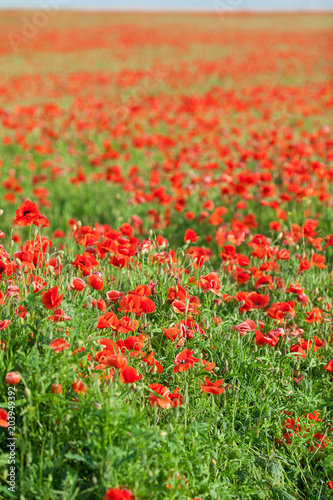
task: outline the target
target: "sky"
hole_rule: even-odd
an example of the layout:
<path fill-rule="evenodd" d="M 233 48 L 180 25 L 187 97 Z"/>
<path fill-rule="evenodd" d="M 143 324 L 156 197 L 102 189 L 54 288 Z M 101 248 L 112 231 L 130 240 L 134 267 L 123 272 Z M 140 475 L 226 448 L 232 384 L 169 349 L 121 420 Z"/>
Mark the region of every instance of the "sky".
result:
<path fill-rule="evenodd" d="M 55 3 L 62 8 L 71 9 L 94 9 L 117 10 L 195 10 L 214 11 L 217 7 L 225 6 L 231 10 L 327 10 L 333 10 L 333 0 L 0 0 L 0 8 L 44 8 Z"/>

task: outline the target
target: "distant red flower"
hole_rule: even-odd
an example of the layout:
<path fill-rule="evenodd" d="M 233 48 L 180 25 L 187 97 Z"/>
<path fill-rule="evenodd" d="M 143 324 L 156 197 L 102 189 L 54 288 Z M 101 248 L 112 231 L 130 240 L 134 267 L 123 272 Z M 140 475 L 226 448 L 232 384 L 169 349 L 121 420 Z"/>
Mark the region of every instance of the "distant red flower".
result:
<path fill-rule="evenodd" d="M 52 391 L 56 394 L 61 394 L 62 392 L 62 385 L 60 384 L 52 384 Z"/>

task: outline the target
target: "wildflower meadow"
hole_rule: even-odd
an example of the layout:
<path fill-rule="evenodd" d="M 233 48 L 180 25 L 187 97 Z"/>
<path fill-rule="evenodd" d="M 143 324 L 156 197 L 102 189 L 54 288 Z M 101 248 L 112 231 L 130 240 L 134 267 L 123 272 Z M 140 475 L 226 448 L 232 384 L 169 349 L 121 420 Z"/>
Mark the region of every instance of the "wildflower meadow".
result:
<path fill-rule="evenodd" d="M 0 19 L 0 420 L 0 499 L 41 500 L 249 500 L 329 500 L 333 493 L 333 308 L 333 85 L 332 78 L 333 14 L 239 14 L 221 10 L 208 14 L 68 12 L 55 10 L 39 12 L 3 12 Z"/>

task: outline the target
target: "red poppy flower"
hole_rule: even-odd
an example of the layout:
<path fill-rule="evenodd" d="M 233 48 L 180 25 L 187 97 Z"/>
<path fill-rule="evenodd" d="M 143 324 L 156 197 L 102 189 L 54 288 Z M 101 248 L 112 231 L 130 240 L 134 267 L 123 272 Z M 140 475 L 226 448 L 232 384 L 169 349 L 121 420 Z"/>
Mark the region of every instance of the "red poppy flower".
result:
<path fill-rule="evenodd" d="M 11 320 L 5 319 L 7 320 L 1 320 L 0 323 L 0 331 L 6 329 L 9 325 Z"/>
<path fill-rule="evenodd" d="M 37 226 L 47 227 L 49 225 L 49 221 L 45 217 L 40 214 L 36 204 L 28 200 L 23 203 L 16 211 L 16 216 L 14 220 L 15 223 L 21 226 L 31 226 L 33 223 Z"/>
<path fill-rule="evenodd" d="M 218 395 L 224 392 L 225 388 L 220 387 L 223 383 L 223 379 L 217 380 L 215 382 L 211 382 L 206 376 L 205 381 L 206 382 L 201 384 L 201 388 L 204 392 L 208 394 L 210 393 L 214 395 Z"/>
<path fill-rule="evenodd" d="M 256 292 L 251 292 L 250 294 L 249 292 L 248 298 L 253 304 L 253 308 L 256 309 L 262 309 L 266 307 L 268 305 L 269 301 L 269 295 L 262 295 Z"/>
<path fill-rule="evenodd" d="M 0 427 L 9 427 L 8 419 L 8 415 L 7 411 L 1 408 L 0 409 Z"/>
<path fill-rule="evenodd" d="M 297 356 L 304 358 L 306 358 L 306 354 L 304 350 L 303 349 L 300 344 L 297 344 L 290 347 L 290 352 L 296 355 Z"/>
<path fill-rule="evenodd" d="M 127 384 L 129 383 L 133 383 L 137 381 L 142 379 L 142 375 L 137 373 L 137 371 L 135 368 L 127 366 L 128 367 L 123 368 L 120 372 L 119 378 L 120 382 Z"/>
<path fill-rule="evenodd" d="M 314 307 L 311 311 L 306 313 L 306 316 L 305 321 L 309 323 L 315 323 L 320 321 L 322 317 L 322 312 L 318 307 Z"/>
<path fill-rule="evenodd" d="M 106 296 L 109 302 L 117 302 L 125 295 L 124 292 L 120 292 L 116 290 L 111 290 L 106 293 Z"/>
<path fill-rule="evenodd" d="M 256 325 L 254 321 L 250 319 L 248 319 L 238 325 L 232 327 L 232 330 L 237 331 L 238 331 L 240 335 L 245 336 L 247 332 L 250 332 L 255 330 L 256 329 Z"/>
<path fill-rule="evenodd" d="M 42 302 L 45 307 L 50 310 L 55 309 L 59 307 L 62 301 L 63 295 L 58 296 L 58 286 L 54 286 L 46 292 L 44 294 L 42 298 Z"/>
<path fill-rule="evenodd" d="M 110 488 L 106 493 L 104 497 L 104 500 L 132 500 L 134 497 L 132 492 L 127 489 L 123 488 L 118 489 Z"/>
<path fill-rule="evenodd" d="M 62 338 L 60 338 L 53 340 L 49 345 L 49 346 L 55 353 L 59 353 L 63 351 L 68 349 L 70 346 L 70 345 L 66 340 Z"/>
<path fill-rule="evenodd" d="M 21 377 L 19 373 L 15 372 L 8 372 L 5 378 L 5 382 L 10 385 L 16 385 L 21 381 Z"/>
<path fill-rule="evenodd" d="M 187 229 L 185 233 L 184 240 L 185 243 L 190 242 L 194 243 L 195 242 L 199 239 L 198 235 L 191 229 Z"/>
<path fill-rule="evenodd" d="M 117 331 L 118 325 L 119 325 L 119 321 L 115 313 L 111 312 L 108 312 L 99 317 L 98 323 L 96 328 L 101 329 L 108 328 L 112 328 L 112 330 Z"/>
<path fill-rule="evenodd" d="M 123 370 L 127 367 L 127 358 L 123 356 L 116 354 L 108 356 L 105 360 L 105 365 L 111 367 Z"/>
<path fill-rule="evenodd" d="M 62 385 L 60 384 L 52 384 L 52 391 L 56 394 L 61 394 L 62 392 Z"/>
<path fill-rule="evenodd" d="M 149 396 L 148 399 L 151 407 L 155 405 L 160 407 L 164 409 L 168 409 L 172 407 L 172 401 L 170 398 L 170 390 L 166 387 L 165 387 L 158 383 L 154 383 L 149 385 L 149 387 L 152 391 Z"/>
<path fill-rule="evenodd" d="M 218 273 L 216 272 L 212 272 L 205 276 L 202 276 L 200 279 L 199 285 L 202 290 L 206 293 L 210 291 L 217 295 L 221 297 L 221 294 L 219 290 L 221 285 L 220 282 L 220 277 Z"/>
<path fill-rule="evenodd" d="M 327 363 L 323 369 L 329 371 L 327 372 L 333 373 L 333 359 L 331 360 Z"/>
<path fill-rule="evenodd" d="M 95 275 L 92 275 L 88 277 L 88 281 L 91 287 L 95 289 L 100 291 L 104 289 L 104 285 L 103 281 L 99 276 Z"/>
<path fill-rule="evenodd" d="M 86 286 L 86 285 L 83 279 L 76 277 L 74 277 L 72 281 L 71 288 L 73 290 L 82 291 Z"/>
<path fill-rule="evenodd" d="M 78 379 L 77 381 L 72 384 L 72 388 L 76 393 L 81 394 L 85 394 L 87 390 L 87 386 L 83 383 L 81 379 Z"/>
<path fill-rule="evenodd" d="M 195 363 L 199 362 L 199 359 L 193 357 L 193 352 L 195 352 L 188 349 L 184 349 L 183 351 L 178 354 L 177 355 L 174 361 L 176 365 L 173 369 L 174 373 L 183 372 L 187 371 L 190 367 L 193 367 Z"/>

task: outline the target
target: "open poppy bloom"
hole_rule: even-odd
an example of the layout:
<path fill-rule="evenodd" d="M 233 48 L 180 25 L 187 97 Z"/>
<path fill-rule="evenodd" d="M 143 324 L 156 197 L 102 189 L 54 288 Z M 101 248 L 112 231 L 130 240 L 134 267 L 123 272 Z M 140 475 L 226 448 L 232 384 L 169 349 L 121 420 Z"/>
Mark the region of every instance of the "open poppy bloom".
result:
<path fill-rule="evenodd" d="M 170 398 L 170 390 L 166 387 L 165 387 L 158 383 L 154 383 L 149 385 L 149 387 L 152 391 L 149 396 L 148 399 L 151 407 L 155 405 L 160 407 L 164 409 L 168 409 L 172 407 L 172 401 Z"/>
<path fill-rule="evenodd" d="M 206 382 L 201 384 L 201 388 L 205 393 L 209 394 L 218 395 L 224 392 L 225 388 L 220 387 L 223 383 L 223 379 L 217 380 L 215 382 L 211 382 L 206 376 L 205 381 Z"/>
<path fill-rule="evenodd" d="M 82 381 L 83 380 L 79 379 L 74 383 L 72 384 L 72 388 L 76 393 L 80 394 L 85 395 L 86 392 L 88 388 Z"/>
<path fill-rule="evenodd" d="M 58 286 L 51 287 L 48 291 L 43 294 L 42 301 L 43 305 L 49 310 L 56 309 L 60 306 L 61 303 L 63 298 L 63 294 L 62 293 L 59 297 L 58 292 Z"/>
<path fill-rule="evenodd" d="M 238 331 L 240 335 L 244 336 L 247 334 L 246 333 L 254 331 L 256 329 L 256 325 L 254 321 L 250 319 L 248 319 L 238 325 L 232 327 L 232 330 L 237 331 Z"/>
<path fill-rule="evenodd" d="M 120 371 L 119 378 L 120 382 L 125 383 L 123 384 L 134 383 L 142 379 L 142 374 L 138 374 L 138 373 L 136 369 L 132 367 L 126 366 L 127 367 L 121 369 Z"/>
<path fill-rule="evenodd" d="M 326 370 L 331 373 L 333 373 L 333 359 L 331 360 L 325 365 L 324 370 Z"/>
<path fill-rule="evenodd" d="M 99 317 L 98 323 L 96 328 L 101 329 L 108 328 L 110 328 L 116 332 L 119 324 L 119 321 L 115 313 L 111 312 L 108 312 Z"/>
<path fill-rule="evenodd" d="M 185 243 L 190 242 L 194 243 L 195 242 L 199 239 L 198 235 L 191 229 L 187 229 L 184 237 L 184 241 Z"/>
<path fill-rule="evenodd" d="M 193 352 L 195 352 L 188 349 L 184 349 L 183 351 L 178 354 L 177 355 L 174 361 L 175 365 L 176 364 L 173 368 L 174 373 L 183 372 L 187 371 L 189 368 L 194 366 L 194 364 L 200 361 L 198 358 L 194 358 L 193 356 Z"/>
<path fill-rule="evenodd" d="M 116 354 L 115 354 L 108 356 L 105 360 L 105 365 L 111 367 L 123 370 L 127 367 L 128 362 L 126 357 Z"/>
<path fill-rule="evenodd" d="M 320 321 L 322 317 L 322 311 L 318 307 L 314 307 L 311 311 L 306 313 L 306 316 L 305 321 L 308 323 L 315 323 Z"/>
<path fill-rule="evenodd" d="M 221 294 L 219 290 L 221 286 L 220 281 L 220 277 L 218 273 L 216 272 L 212 272 L 205 276 L 202 276 L 200 279 L 199 286 L 206 294 L 209 290 L 218 296 L 221 297 Z"/>
<path fill-rule="evenodd" d="M 70 346 L 70 345 L 66 340 L 62 338 L 58 338 L 58 339 L 53 340 L 49 345 L 52 350 L 56 353 L 59 353 L 63 351 L 68 349 Z"/>
<path fill-rule="evenodd" d="M 16 216 L 14 220 L 15 223 L 21 226 L 30 226 L 33 224 L 37 226 L 47 227 L 49 225 L 49 221 L 42 215 L 40 214 L 36 204 L 28 200 L 23 203 L 16 211 Z"/>

